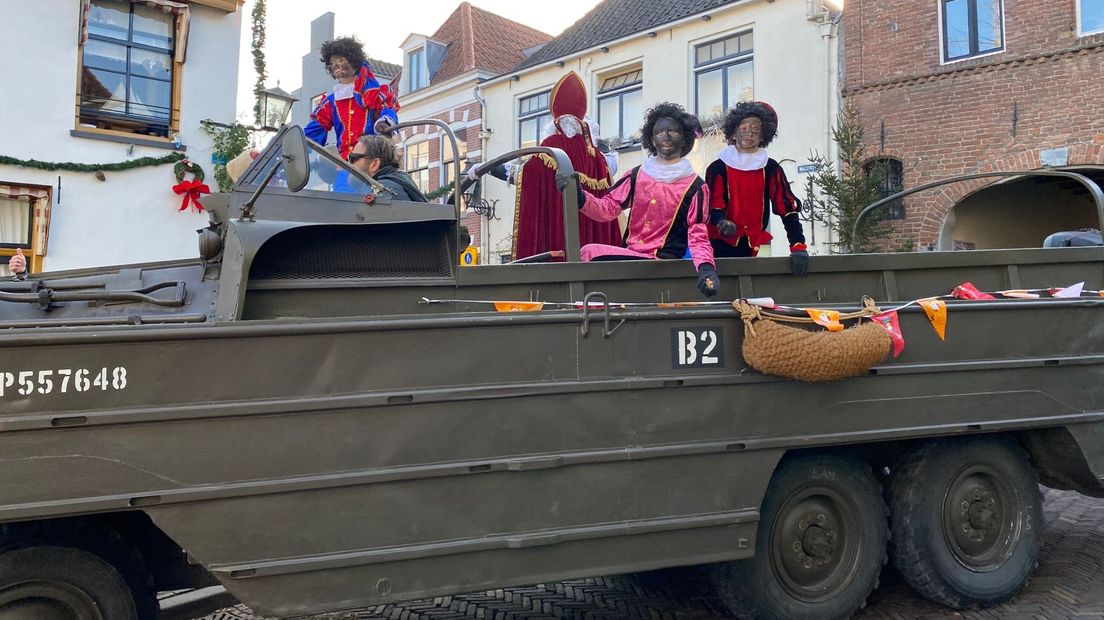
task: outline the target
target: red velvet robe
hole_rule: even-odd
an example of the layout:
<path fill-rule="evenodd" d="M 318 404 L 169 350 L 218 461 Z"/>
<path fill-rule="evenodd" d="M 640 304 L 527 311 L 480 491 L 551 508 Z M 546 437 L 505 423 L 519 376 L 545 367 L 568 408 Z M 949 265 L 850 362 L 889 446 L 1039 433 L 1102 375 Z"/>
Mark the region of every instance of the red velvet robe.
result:
<path fill-rule="evenodd" d="M 555 170 L 550 157 L 538 155 L 530 157 L 523 167 L 518 182 L 512 254 L 514 260 L 550 251 L 565 249 L 562 196 L 555 186 Z M 611 181 L 605 158 L 596 148 L 588 146 L 582 134 L 569 138 L 559 132 L 544 139 L 540 145 L 562 149 L 567 154 L 585 189 L 597 198 L 608 193 Z M 618 221 L 598 222 L 579 213 L 580 245 L 592 243 L 623 246 Z"/>

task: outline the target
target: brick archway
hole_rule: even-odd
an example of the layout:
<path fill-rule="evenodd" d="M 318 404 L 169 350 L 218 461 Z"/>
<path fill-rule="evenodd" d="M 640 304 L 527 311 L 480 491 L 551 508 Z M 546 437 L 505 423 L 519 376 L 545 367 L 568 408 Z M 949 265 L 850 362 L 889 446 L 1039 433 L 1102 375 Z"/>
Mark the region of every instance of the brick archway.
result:
<path fill-rule="evenodd" d="M 1001 180 L 1000 178 L 988 178 L 969 181 L 948 185 L 934 191 L 928 201 L 929 208 L 923 214 L 919 230 L 919 238 L 925 242 L 938 241 L 942 227 L 948 215 L 954 207 L 966 198 Z M 1042 168 L 1039 156 L 1039 149 L 1033 148 L 1004 156 L 963 174 L 1036 170 Z M 1104 165 L 1104 144 L 1077 144 L 1069 146 L 1068 167 Z"/>

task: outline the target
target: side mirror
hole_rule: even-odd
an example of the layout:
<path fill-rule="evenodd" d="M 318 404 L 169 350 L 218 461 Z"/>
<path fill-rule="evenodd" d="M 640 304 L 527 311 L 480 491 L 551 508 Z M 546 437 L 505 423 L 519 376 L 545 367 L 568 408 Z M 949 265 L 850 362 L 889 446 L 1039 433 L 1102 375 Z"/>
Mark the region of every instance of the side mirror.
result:
<path fill-rule="evenodd" d="M 296 125 L 290 127 L 283 137 L 281 143 L 284 162 L 285 177 L 290 191 L 297 192 L 303 189 L 308 183 L 310 176 L 307 141 L 303 130 L 300 126 Z"/>
<path fill-rule="evenodd" d="M 310 177 L 310 171 L 308 154 L 307 139 L 301 127 L 297 125 L 288 127 L 281 140 L 281 153 L 278 161 L 274 162 L 250 198 L 242 205 L 240 219 L 244 221 L 255 221 L 255 203 L 265 188 L 279 169 L 283 168 L 288 189 L 293 192 L 298 192 L 305 187 Z"/>

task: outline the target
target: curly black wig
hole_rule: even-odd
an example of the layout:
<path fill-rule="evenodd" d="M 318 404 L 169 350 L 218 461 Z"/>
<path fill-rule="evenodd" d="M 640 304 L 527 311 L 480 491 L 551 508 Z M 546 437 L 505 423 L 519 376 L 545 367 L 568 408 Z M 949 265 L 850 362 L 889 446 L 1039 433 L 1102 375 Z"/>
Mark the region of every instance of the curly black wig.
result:
<path fill-rule="evenodd" d="M 654 156 L 657 152 L 652 139 L 654 127 L 659 118 L 669 118 L 679 123 L 683 129 L 684 143 L 680 156 L 685 156 L 690 153 L 694 146 L 697 138 L 701 132 L 701 125 L 696 116 L 687 112 L 681 105 L 670 102 L 664 102 L 657 105 L 646 112 L 644 124 L 641 131 L 641 140 L 647 152 Z"/>
<path fill-rule="evenodd" d="M 727 142 L 732 143 L 737 129 L 741 121 L 752 116 L 759 118 L 762 123 L 762 132 L 759 147 L 764 148 L 770 144 L 777 135 L 778 119 L 777 114 L 772 107 L 762 101 L 744 101 L 739 103 L 729 111 L 725 118 L 724 129 L 724 134 Z"/>
<path fill-rule="evenodd" d="M 321 61 L 332 77 L 332 72 L 329 67 L 331 56 L 340 56 L 348 60 L 355 73 L 367 61 L 361 42 L 355 37 L 341 37 L 323 43 L 320 48 Z"/>

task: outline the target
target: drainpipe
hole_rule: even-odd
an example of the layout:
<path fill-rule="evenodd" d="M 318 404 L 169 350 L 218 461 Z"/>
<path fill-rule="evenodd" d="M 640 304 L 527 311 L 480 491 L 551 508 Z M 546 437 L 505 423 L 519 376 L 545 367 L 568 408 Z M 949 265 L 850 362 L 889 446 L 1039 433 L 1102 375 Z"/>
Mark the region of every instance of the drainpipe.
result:
<path fill-rule="evenodd" d="M 484 162 L 489 160 L 487 149 L 488 149 L 489 132 L 486 127 L 486 101 L 481 95 L 481 85 L 477 83 L 473 88 L 473 96 L 480 106 L 480 150 L 481 154 L 480 159 Z M 485 262 L 489 257 L 489 251 L 490 227 L 494 218 L 484 217 L 480 227 L 480 234 L 479 249 L 481 258 L 481 262 Z"/>
<path fill-rule="evenodd" d="M 836 162 L 837 174 L 841 172 L 836 147 L 832 138 L 832 129 L 835 123 L 835 104 L 838 97 L 835 87 L 838 77 L 832 66 L 833 48 L 833 39 L 837 39 L 837 28 L 842 16 L 842 10 L 838 16 L 833 18 L 831 12 L 826 9 L 821 9 L 820 18 L 818 25 L 820 35 L 824 43 L 824 66 L 825 86 L 824 90 L 825 128 L 824 136 L 826 157 Z M 829 245 L 833 242 L 832 227 L 827 230 Z M 816 222 L 810 222 L 811 229 L 816 226 Z M 815 232 L 811 235 L 815 239 Z"/>

